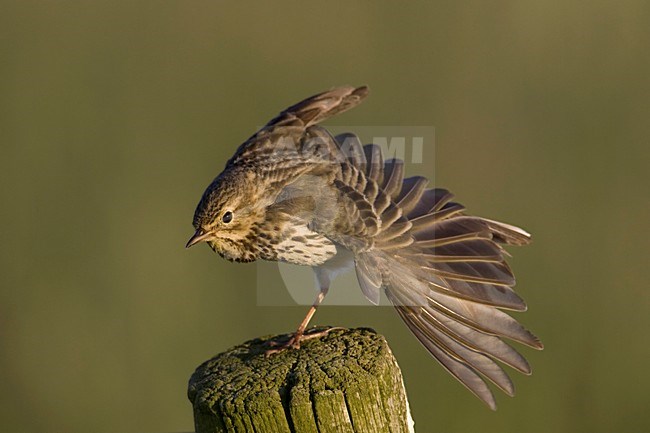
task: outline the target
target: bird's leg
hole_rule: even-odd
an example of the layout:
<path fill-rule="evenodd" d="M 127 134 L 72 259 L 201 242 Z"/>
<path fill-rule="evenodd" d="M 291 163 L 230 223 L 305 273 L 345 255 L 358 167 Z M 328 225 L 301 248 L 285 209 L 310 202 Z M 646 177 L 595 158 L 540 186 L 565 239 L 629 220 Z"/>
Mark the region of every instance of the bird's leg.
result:
<path fill-rule="evenodd" d="M 334 328 L 331 328 L 317 332 L 310 333 L 305 336 L 305 331 L 311 319 L 314 315 L 318 307 L 324 299 L 328 291 L 329 287 L 321 287 L 315 300 L 295 332 L 287 343 L 281 344 L 276 343 L 278 347 L 267 351 L 265 355 L 270 355 L 289 348 L 299 349 L 301 341 L 318 337 L 326 334 Z"/>
<path fill-rule="evenodd" d="M 305 317 L 300 324 L 290 341 L 291 347 L 295 348 L 299 348 L 300 343 L 301 339 L 306 338 L 304 334 L 307 327 L 311 319 L 315 313 L 318 307 L 324 299 L 327 293 L 328 289 L 326 288 L 320 290 L 315 300 L 312 305 L 309 309 Z"/>

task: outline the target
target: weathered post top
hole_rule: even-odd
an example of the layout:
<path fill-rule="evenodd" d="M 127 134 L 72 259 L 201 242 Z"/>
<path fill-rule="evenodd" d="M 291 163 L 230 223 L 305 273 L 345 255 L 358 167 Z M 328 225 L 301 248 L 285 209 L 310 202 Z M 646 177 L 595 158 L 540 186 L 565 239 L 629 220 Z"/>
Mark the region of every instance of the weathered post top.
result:
<path fill-rule="evenodd" d="M 299 350 L 288 350 L 269 356 L 264 356 L 272 341 L 282 340 L 288 336 L 276 336 L 254 339 L 218 355 L 199 366 L 190 379 L 188 396 L 193 405 L 196 433 L 245 432 L 256 433 L 265 432 L 274 433 L 341 432 L 374 433 L 382 432 L 403 433 L 413 432 L 406 395 L 400 370 L 385 339 L 370 329 L 337 329 L 324 336 L 303 342 Z"/>

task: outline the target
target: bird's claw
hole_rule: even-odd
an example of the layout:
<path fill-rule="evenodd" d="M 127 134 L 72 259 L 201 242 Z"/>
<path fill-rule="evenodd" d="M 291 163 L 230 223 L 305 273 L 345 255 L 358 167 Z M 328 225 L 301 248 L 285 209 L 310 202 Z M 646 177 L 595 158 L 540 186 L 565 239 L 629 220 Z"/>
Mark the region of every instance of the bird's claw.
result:
<path fill-rule="evenodd" d="M 267 344 L 274 348 L 269 349 L 265 352 L 265 356 L 270 356 L 276 353 L 278 353 L 288 349 L 299 349 L 301 340 L 304 335 L 302 334 L 294 333 L 288 341 L 284 342 L 284 343 L 276 341 L 271 341 Z"/>
<path fill-rule="evenodd" d="M 276 353 L 278 353 L 288 349 L 299 349 L 302 341 L 309 340 L 327 335 L 331 330 L 344 329 L 339 327 L 333 327 L 325 329 L 302 332 L 298 331 L 291 336 L 288 341 L 285 342 L 271 341 L 267 344 L 273 348 L 266 351 L 265 354 L 267 357 Z"/>

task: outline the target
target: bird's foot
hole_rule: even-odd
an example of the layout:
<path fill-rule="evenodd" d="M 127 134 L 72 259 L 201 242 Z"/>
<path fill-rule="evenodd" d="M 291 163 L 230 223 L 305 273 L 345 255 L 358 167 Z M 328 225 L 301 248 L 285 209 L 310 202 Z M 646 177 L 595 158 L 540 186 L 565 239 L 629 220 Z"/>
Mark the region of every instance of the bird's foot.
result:
<path fill-rule="evenodd" d="M 326 329 L 314 328 L 308 331 L 296 331 L 286 342 L 272 341 L 268 343 L 273 348 L 266 351 L 264 355 L 269 356 L 281 352 L 288 349 L 299 349 L 301 342 L 322 337 L 334 330 L 344 329 L 340 327 L 331 327 Z"/>
<path fill-rule="evenodd" d="M 300 342 L 303 336 L 302 334 L 294 333 L 289 339 L 289 340 L 284 342 L 278 341 L 272 341 L 268 342 L 269 346 L 274 347 L 265 351 L 265 356 L 270 356 L 288 349 L 300 349 Z"/>

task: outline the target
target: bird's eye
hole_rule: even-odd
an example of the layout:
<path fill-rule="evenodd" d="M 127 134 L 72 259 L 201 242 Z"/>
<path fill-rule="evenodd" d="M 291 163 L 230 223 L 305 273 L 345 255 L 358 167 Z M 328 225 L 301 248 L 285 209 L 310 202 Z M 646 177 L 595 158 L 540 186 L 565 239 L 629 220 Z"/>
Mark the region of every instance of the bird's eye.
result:
<path fill-rule="evenodd" d="M 231 222 L 233 217 L 233 213 L 231 211 L 227 211 L 223 214 L 222 219 L 223 223 L 227 223 L 226 224 Z"/>

